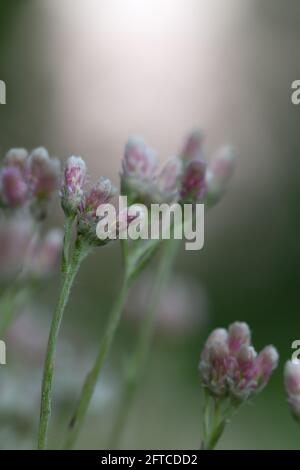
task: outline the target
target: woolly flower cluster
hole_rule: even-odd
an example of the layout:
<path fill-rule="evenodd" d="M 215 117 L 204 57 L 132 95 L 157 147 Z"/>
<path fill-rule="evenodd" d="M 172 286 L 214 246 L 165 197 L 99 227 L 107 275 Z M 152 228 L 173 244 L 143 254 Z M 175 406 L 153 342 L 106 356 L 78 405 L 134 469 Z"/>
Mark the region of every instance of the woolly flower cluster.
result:
<path fill-rule="evenodd" d="M 26 149 L 18 148 L 12 149 L 6 154 L 3 166 L 0 173 L 0 201 L 2 208 L 10 210 L 24 208 L 29 208 L 34 216 L 38 219 L 44 218 L 47 210 L 47 204 L 54 193 L 59 187 L 60 179 L 60 161 L 56 158 L 50 158 L 48 151 L 43 146 L 35 149 L 29 154 Z"/>
<path fill-rule="evenodd" d="M 50 200 L 58 189 L 60 182 L 60 161 L 56 158 L 50 157 L 48 151 L 42 146 L 29 153 L 24 148 L 13 148 L 7 152 L 0 170 L 0 282 L 9 282 L 14 279 L 23 280 L 37 280 L 48 276 L 56 266 L 60 254 L 62 243 L 62 231 L 55 229 L 51 230 L 42 237 L 39 232 L 41 225 L 36 223 L 46 217 Z"/>
<path fill-rule="evenodd" d="M 234 402 L 242 402 L 261 390 L 268 382 L 272 372 L 277 367 L 278 359 L 278 354 L 276 349 L 272 345 L 266 346 L 258 355 L 251 344 L 251 336 L 249 327 L 246 323 L 236 322 L 229 326 L 228 330 L 222 328 L 216 329 L 211 333 L 206 342 L 202 353 L 199 368 L 202 381 L 204 385 L 212 396 L 225 398 L 228 397 Z"/>
<path fill-rule="evenodd" d="M 128 196 L 131 202 L 142 202 L 146 203 L 157 202 L 206 202 L 215 203 L 223 194 L 232 175 L 235 164 L 235 157 L 233 151 L 228 147 L 222 148 L 212 160 L 208 166 L 203 157 L 203 134 L 199 131 L 194 131 L 187 138 L 182 150 L 179 155 L 169 159 L 160 172 L 158 170 L 158 161 L 156 153 L 148 147 L 140 137 L 133 137 L 126 143 L 122 167 L 121 179 L 122 185 L 122 192 Z"/>
<path fill-rule="evenodd" d="M 98 246 L 108 242 L 98 238 L 96 232 L 96 227 L 99 219 L 97 212 L 99 206 L 104 206 L 110 202 L 116 193 L 116 189 L 108 178 L 104 177 L 100 177 L 97 182 L 88 188 L 86 187 L 87 171 L 86 165 L 84 161 L 81 157 L 72 156 L 68 160 L 65 168 L 62 189 L 62 206 L 65 213 L 68 217 L 77 218 L 77 234 L 91 246 Z M 134 216 L 130 216 L 126 208 L 124 211 L 119 213 L 115 222 L 117 235 L 122 230 L 127 229 L 128 225 L 134 222 L 136 223 L 139 215 Z"/>

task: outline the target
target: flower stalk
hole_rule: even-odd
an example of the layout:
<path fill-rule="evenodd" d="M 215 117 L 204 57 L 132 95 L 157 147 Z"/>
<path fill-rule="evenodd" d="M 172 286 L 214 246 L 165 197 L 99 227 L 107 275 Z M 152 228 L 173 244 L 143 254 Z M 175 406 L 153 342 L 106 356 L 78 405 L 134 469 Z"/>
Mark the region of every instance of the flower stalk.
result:
<path fill-rule="evenodd" d="M 62 269 L 63 277 L 59 296 L 52 320 L 49 336 L 44 367 L 42 386 L 39 429 L 38 438 L 38 450 L 46 449 L 49 423 L 51 414 L 51 402 L 52 386 L 54 377 L 55 359 L 58 336 L 65 308 L 69 298 L 71 288 L 82 261 L 89 254 L 89 248 L 82 240 L 78 239 L 74 250 L 72 259 L 70 263 L 65 264 L 65 257 L 63 257 L 62 264 Z M 69 251 L 70 245 L 70 239 L 69 232 L 71 228 L 70 224 L 66 224 L 66 228 L 63 251 L 66 255 Z"/>
<path fill-rule="evenodd" d="M 210 396 L 207 390 L 204 390 L 203 424 L 203 439 L 201 445 L 201 450 L 213 450 L 216 446 L 220 439 L 222 435 L 226 425 L 231 417 L 234 411 L 234 406 L 230 404 L 224 407 L 224 404 L 221 399 Z"/>

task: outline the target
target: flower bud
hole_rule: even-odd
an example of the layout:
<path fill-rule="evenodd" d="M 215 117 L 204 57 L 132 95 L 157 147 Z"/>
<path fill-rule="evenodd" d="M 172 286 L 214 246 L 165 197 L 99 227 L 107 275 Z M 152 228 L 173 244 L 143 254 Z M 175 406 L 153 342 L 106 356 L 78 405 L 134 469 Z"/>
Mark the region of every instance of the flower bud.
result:
<path fill-rule="evenodd" d="M 96 246 L 103 245 L 103 241 L 98 238 L 96 229 L 97 225 L 97 211 L 98 207 L 107 204 L 116 193 L 116 189 L 108 178 L 101 177 L 92 187 L 88 193 L 86 194 L 84 202 L 80 208 L 77 231 L 79 235 L 91 246 Z"/>
<path fill-rule="evenodd" d="M 3 202 L 6 206 L 10 208 L 14 208 L 18 207 L 22 205 L 27 201 L 28 193 L 28 187 L 19 168 L 16 166 L 9 167 L 5 167 L 2 169 L 0 182 L 1 198 Z"/>
<path fill-rule="evenodd" d="M 158 199 L 165 202 L 175 201 L 178 197 L 179 193 L 179 182 L 182 171 L 182 161 L 177 157 L 175 157 L 170 159 L 163 168 L 160 174 L 157 179 L 157 184 L 156 186 L 160 197 L 155 197 L 156 195 L 154 193 L 154 199 Z"/>
<path fill-rule="evenodd" d="M 257 374 L 258 385 L 259 389 L 264 387 L 268 381 L 273 370 L 277 367 L 278 363 L 279 357 L 278 353 L 275 347 L 270 345 L 264 348 L 259 354 L 256 360 Z"/>
<path fill-rule="evenodd" d="M 104 177 L 100 177 L 98 181 L 93 185 L 91 189 L 86 196 L 84 208 L 84 212 L 91 213 L 94 218 L 96 215 L 97 207 L 108 202 L 116 193 L 116 189 L 108 178 Z"/>
<path fill-rule="evenodd" d="M 295 363 L 291 361 L 287 361 L 285 365 L 284 372 L 284 381 L 285 389 L 287 394 L 289 406 L 294 417 L 298 420 L 300 420 L 300 362 Z"/>
<path fill-rule="evenodd" d="M 289 396 L 290 395 L 299 395 L 300 398 L 300 362 L 296 363 L 292 362 L 293 361 L 288 361 L 285 366 L 284 373 L 284 381 L 286 390 Z"/>
<path fill-rule="evenodd" d="M 249 346 L 251 338 L 249 327 L 246 323 L 238 322 L 236 322 L 229 326 L 228 333 L 229 333 L 228 340 L 229 349 L 231 353 L 232 354 L 236 354 L 240 349 L 242 345 L 244 345 Z"/>
<path fill-rule="evenodd" d="M 200 202 L 204 197 L 206 193 L 206 186 L 205 179 L 206 165 L 204 161 L 198 160 L 194 160 L 189 163 L 185 169 L 182 180 L 181 185 L 181 191 L 180 195 L 182 201 L 187 202 Z"/>
<path fill-rule="evenodd" d="M 64 173 L 64 180 L 62 190 L 62 206 L 65 213 L 69 216 L 75 216 L 83 203 L 83 188 L 85 183 L 86 177 L 86 165 L 84 161 L 81 157 L 71 156 L 67 161 Z"/>
<path fill-rule="evenodd" d="M 150 181 L 153 179 L 157 166 L 157 158 L 155 152 L 151 149 L 147 147 L 142 138 L 138 137 L 131 137 L 128 141 L 125 147 L 124 159 L 122 163 L 123 171 L 123 176 L 125 179 L 129 178 L 129 179 L 133 178 L 142 181 Z"/>
<path fill-rule="evenodd" d="M 194 130 L 187 138 L 185 144 L 181 153 L 181 155 L 182 159 L 186 161 L 186 162 L 197 159 L 202 160 L 203 158 L 202 154 L 203 134 L 200 130 Z"/>
<path fill-rule="evenodd" d="M 230 147 L 223 147 L 219 152 L 216 157 L 212 160 L 207 169 L 206 175 L 207 195 L 208 199 L 214 202 L 218 201 L 223 194 L 226 189 L 227 189 L 228 183 L 232 176 L 235 166 L 235 155 L 233 151 Z"/>
<path fill-rule="evenodd" d="M 28 157 L 28 153 L 26 149 L 22 148 L 11 148 L 7 153 L 4 160 L 4 164 L 7 166 L 17 166 L 21 169 L 24 169 L 27 157 Z"/>
<path fill-rule="evenodd" d="M 53 192 L 59 188 L 60 178 L 60 161 L 55 158 L 50 158 L 48 152 L 45 148 L 41 147 L 33 150 L 29 158 L 29 167 L 31 187 L 32 194 L 39 199 L 47 199 L 51 196 Z"/>

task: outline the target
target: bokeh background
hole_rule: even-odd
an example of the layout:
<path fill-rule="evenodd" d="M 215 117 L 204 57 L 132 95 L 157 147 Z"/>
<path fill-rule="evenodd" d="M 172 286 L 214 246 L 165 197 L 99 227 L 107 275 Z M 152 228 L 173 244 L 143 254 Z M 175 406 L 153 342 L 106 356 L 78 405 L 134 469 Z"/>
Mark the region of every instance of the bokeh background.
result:
<path fill-rule="evenodd" d="M 295 0 L 139 0 L 0 0 L 0 78 L 7 83 L 7 104 L 0 107 L 0 148 L 2 157 L 8 148 L 18 146 L 31 148 L 43 145 L 64 161 L 71 154 L 82 155 L 88 163 L 91 179 L 104 174 L 118 184 L 123 145 L 130 134 L 141 134 L 159 153 L 162 162 L 179 150 L 186 132 L 198 126 L 205 131 L 208 157 L 221 143 L 232 142 L 238 153 L 238 168 L 228 194 L 206 218 L 205 246 L 201 252 L 181 252 L 176 267 L 178 290 L 187 301 L 183 304 L 178 327 L 170 313 L 156 337 L 146 374 L 122 441 L 122 448 L 149 448 L 190 449 L 199 447 L 201 428 L 201 391 L 197 368 L 203 341 L 213 326 L 226 326 L 235 319 L 246 321 L 251 325 L 255 345 L 258 349 L 271 342 L 279 348 L 281 364 L 264 392 L 241 410 L 228 427 L 218 448 L 229 449 L 292 449 L 300 447 L 300 427 L 290 418 L 282 383 L 282 370 L 285 360 L 291 356 L 291 341 L 300 338 L 300 311 L 299 306 L 300 266 L 300 181 L 299 148 L 300 108 L 291 104 L 291 81 L 299 79 L 300 3 Z M 115 245 L 95 252 L 84 264 L 75 285 L 61 334 L 50 445 L 59 448 L 69 414 L 103 331 L 110 305 L 118 289 L 121 274 L 119 248 Z M 0 448 L 34 448 L 38 421 L 40 383 L 47 331 L 58 288 L 58 274 L 18 312 L 15 326 L 7 338 L 8 364 L 0 368 Z M 127 315 L 122 322 L 103 378 L 100 382 L 77 448 L 105 448 L 120 393 L 123 365 L 134 344 L 138 327 L 136 315 Z M 49 225 L 60 226 L 64 221 L 57 199 Z"/>

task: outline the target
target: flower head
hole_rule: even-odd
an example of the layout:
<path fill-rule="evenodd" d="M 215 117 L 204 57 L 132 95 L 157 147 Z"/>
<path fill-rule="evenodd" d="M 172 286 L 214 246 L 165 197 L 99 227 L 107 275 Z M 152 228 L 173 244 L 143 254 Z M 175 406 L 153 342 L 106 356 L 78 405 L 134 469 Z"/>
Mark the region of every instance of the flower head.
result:
<path fill-rule="evenodd" d="M 278 361 L 278 354 L 276 350 L 273 346 L 267 346 L 258 355 L 251 344 L 250 330 L 246 323 L 235 322 L 227 330 L 221 329 L 214 330 L 209 337 L 204 347 L 201 357 L 199 368 L 201 377 L 204 385 L 213 396 L 217 397 L 230 398 L 235 401 L 242 402 L 248 399 L 250 396 L 259 391 L 266 385 L 274 368 L 276 368 Z"/>
<path fill-rule="evenodd" d="M 285 365 L 284 374 L 284 383 L 288 399 L 289 406 L 294 417 L 298 420 L 300 420 L 300 362 L 287 361 Z"/>
<path fill-rule="evenodd" d="M 104 177 L 100 177 L 98 181 L 94 184 L 90 190 L 86 195 L 84 206 L 84 213 L 90 213 L 94 218 L 96 215 L 97 209 L 99 205 L 108 203 L 116 193 L 116 189 L 108 178 Z"/>
<path fill-rule="evenodd" d="M 85 239 L 88 244 L 96 246 L 102 244 L 97 236 L 96 232 L 97 222 L 98 224 L 97 210 L 99 206 L 106 204 L 112 199 L 116 192 L 116 189 L 108 178 L 100 177 L 98 181 L 87 191 L 84 194 L 78 217 L 78 234 Z"/>
<path fill-rule="evenodd" d="M 157 160 L 156 153 L 146 145 L 142 138 L 138 137 L 131 137 L 128 141 L 125 147 L 124 158 L 122 164 L 123 172 L 122 177 L 126 179 L 137 179 L 140 181 L 148 182 L 153 180 L 157 166 Z"/>
<path fill-rule="evenodd" d="M 26 149 L 22 148 L 11 148 L 7 153 L 5 157 L 4 162 L 6 166 L 16 166 L 23 170 L 24 170 L 26 163 L 28 155 L 28 151 Z"/>
<path fill-rule="evenodd" d="M 50 158 L 46 149 L 42 147 L 36 149 L 29 155 L 25 149 L 19 148 L 12 149 L 6 154 L 3 167 L 0 172 L 0 197 L 2 205 L 11 210 L 15 209 L 30 208 L 33 215 L 37 218 L 42 218 L 45 214 L 47 209 L 47 205 L 51 197 L 58 188 L 60 177 L 60 163 L 58 159 L 54 158 Z"/>
<path fill-rule="evenodd" d="M 175 202 L 178 198 L 179 194 L 179 190 L 180 178 L 182 170 L 182 163 L 181 158 L 177 157 L 170 158 L 159 174 L 158 169 L 158 161 L 155 151 L 146 146 L 145 142 L 139 137 L 134 137 L 129 139 L 125 147 L 124 158 L 122 164 L 121 185 L 123 194 L 128 196 L 130 202 L 145 203 Z"/>
<path fill-rule="evenodd" d="M 182 150 L 181 155 L 182 159 L 187 162 L 189 161 L 196 160 L 202 160 L 203 158 L 202 154 L 203 138 L 204 138 L 203 134 L 200 130 L 196 129 L 187 136 L 185 143 Z"/>
<path fill-rule="evenodd" d="M 184 171 L 181 184 L 181 190 L 180 194 L 182 202 L 199 202 L 203 201 L 206 191 L 205 175 L 206 171 L 206 163 L 201 160 L 191 160 L 187 165 Z"/>
<path fill-rule="evenodd" d="M 83 203 L 84 190 L 84 186 L 86 179 L 86 165 L 84 161 L 81 157 L 71 156 L 67 161 L 64 173 L 64 177 L 62 191 L 62 206 L 65 213 L 69 216 L 75 216 Z"/>
<path fill-rule="evenodd" d="M 2 202 L 5 206 L 12 208 L 20 207 L 26 203 L 28 197 L 28 193 L 29 189 L 20 169 L 18 166 L 10 166 L 8 167 L 4 167 L 1 172 L 1 179 L 0 183 Z"/>
<path fill-rule="evenodd" d="M 54 191 L 58 190 L 60 182 L 60 161 L 55 158 L 50 158 L 48 151 L 44 147 L 40 147 L 33 150 L 29 157 L 29 175 L 32 194 L 39 199 L 48 199 Z"/>

